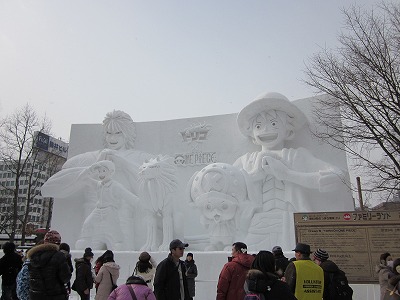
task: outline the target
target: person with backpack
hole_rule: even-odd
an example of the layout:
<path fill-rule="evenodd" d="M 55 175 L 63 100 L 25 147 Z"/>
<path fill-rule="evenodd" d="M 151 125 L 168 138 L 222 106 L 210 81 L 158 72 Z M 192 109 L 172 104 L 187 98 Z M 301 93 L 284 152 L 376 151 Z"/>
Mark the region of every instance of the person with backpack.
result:
<path fill-rule="evenodd" d="M 351 287 L 349 286 L 347 278 L 344 271 L 340 270 L 338 266 L 332 261 L 328 260 L 329 254 L 325 250 L 321 249 L 317 249 L 313 254 L 314 262 L 322 268 L 324 272 L 324 284 L 323 300 L 352 300 L 353 291 Z"/>
<path fill-rule="evenodd" d="M 22 259 L 20 255 L 15 251 L 16 247 L 14 243 L 10 242 L 6 242 L 3 247 L 4 256 L 0 260 L 0 274 L 2 277 L 2 293 L 1 300 L 17 300 L 16 289 L 16 278 L 18 274 L 22 267 Z"/>

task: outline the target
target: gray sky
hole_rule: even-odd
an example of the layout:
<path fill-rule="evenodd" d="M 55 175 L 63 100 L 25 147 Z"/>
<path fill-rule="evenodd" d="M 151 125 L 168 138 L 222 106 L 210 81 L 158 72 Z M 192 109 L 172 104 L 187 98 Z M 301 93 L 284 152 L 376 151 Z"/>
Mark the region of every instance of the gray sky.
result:
<path fill-rule="evenodd" d="M 313 91 L 302 83 L 304 64 L 311 55 L 323 47 L 335 47 L 338 34 L 343 24 L 343 16 L 340 9 L 356 3 L 367 9 L 381 1 L 369 0 L 274 0 L 227 1 L 209 0 L 194 1 L 186 0 L 144 0 L 140 1 L 132 0 L 67 0 L 0 0 L 0 118 L 27 103 L 32 104 L 40 116 L 46 114 L 52 121 L 54 135 L 68 141 L 71 123 L 101 123 L 106 112 L 116 109 L 125 110 L 136 121 L 148 121 L 233 113 L 237 113 L 254 98 L 261 93 L 271 91 L 280 92 L 292 100 L 313 96 Z"/>

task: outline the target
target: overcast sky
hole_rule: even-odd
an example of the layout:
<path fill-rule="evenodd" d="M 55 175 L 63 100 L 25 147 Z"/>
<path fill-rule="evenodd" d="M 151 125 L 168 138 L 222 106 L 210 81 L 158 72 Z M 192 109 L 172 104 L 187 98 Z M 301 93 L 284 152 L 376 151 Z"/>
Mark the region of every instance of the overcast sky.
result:
<path fill-rule="evenodd" d="M 313 91 L 302 83 L 304 64 L 311 55 L 323 47 L 334 48 L 344 20 L 341 9 L 355 3 L 367 9 L 381 1 L 367 0 L 296 0 L 290 1 L 262 0 L 203 0 L 199 1 L 181 0 L 106 1 L 102 0 L 33 0 L 29 1 L 11 0 L 0 0 L 0 118 L 27 103 L 31 104 L 41 116 L 45 114 L 52 120 L 54 135 L 68 141 L 71 124 L 92 123 L 101 123 L 106 112 L 116 109 L 125 110 L 136 121 L 148 121 L 233 113 L 237 113 L 254 98 L 261 93 L 271 91 L 280 92 L 292 100 L 314 96 Z"/>

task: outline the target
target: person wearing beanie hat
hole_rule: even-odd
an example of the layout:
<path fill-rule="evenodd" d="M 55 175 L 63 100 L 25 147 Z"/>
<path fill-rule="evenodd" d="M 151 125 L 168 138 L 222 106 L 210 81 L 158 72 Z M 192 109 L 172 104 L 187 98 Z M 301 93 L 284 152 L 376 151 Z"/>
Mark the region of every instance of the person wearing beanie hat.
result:
<path fill-rule="evenodd" d="M 68 296 L 67 284 L 70 280 L 72 275 L 65 256 L 59 249 L 59 245 L 61 242 L 61 236 L 56 230 L 52 230 L 46 233 L 43 244 L 36 245 L 27 252 L 27 257 L 30 261 L 29 269 L 30 287 L 30 300 L 41 300 L 45 299 L 60 300 L 65 300 Z"/>
<path fill-rule="evenodd" d="M 68 265 L 70 269 L 70 272 L 73 273 L 73 266 L 70 251 L 70 246 L 66 243 L 61 243 L 59 246 L 59 250 L 65 255 L 67 262 Z M 71 285 L 70 280 L 67 284 L 67 288 L 69 293 L 71 292 Z"/>
<path fill-rule="evenodd" d="M 60 245 L 61 241 L 61 236 L 58 231 L 54 230 L 50 230 L 45 234 L 44 241 L 45 244 L 50 244 L 48 243 Z"/>
<path fill-rule="evenodd" d="M 93 277 L 91 272 L 92 268 L 91 262 L 92 262 L 94 255 L 91 248 L 87 247 L 85 250 L 82 258 L 76 258 L 75 261 L 76 274 L 74 284 L 73 282 L 72 289 L 75 290 L 79 295 L 81 300 L 90 300 L 90 291 L 93 287 Z"/>
<path fill-rule="evenodd" d="M 187 256 L 185 262 L 186 270 L 187 282 L 188 286 L 189 294 L 191 298 L 195 297 L 195 278 L 196 278 L 198 274 L 197 267 L 193 258 L 193 253 L 187 253 Z"/>
<path fill-rule="evenodd" d="M 324 250 L 319 248 L 313 254 L 313 258 L 314 262 L 322 268 L 324 273 L 324 285 L 323 300 L 335 300 L 338 296 L 333 292 L 337 289 L 331 286 L 337 282 L 336 277 L 340 277 L 340 282 L 348 282 L 344 272 L 332 261 L 328 260 L 329 256 L 328 252 Z M 351 288 L 347 285 L 346 289 L 350 290 L 347 296 L 350 298 L 345 298 L 345 296 L 341 296 L 340 299 L 346 300 L 347 299 L 352 299 L 351 297 L 353 292 Z"/>
<path fill-rule="evenodd" d="M 157 300 L 167 300 L 171 299 L 178 300 L 189 300 L 190 297 L 187 284 L 186 269 L 184 262 L 180 259 L 184 253 L 184 249 L 190 245 L 187 244 L 178 239 L 170 241 L 170 252 L 166 258 L 158 264 L 154 280 L 154 290 Z"/>
<path fill-rule="evenodd" d="M 288 258 L 284 256 L 282 249 L 280 246 L 275 246 L 272 248 L 272 252 L 274 256 L 276 269 L 275 274 L 280 278 L 284 277 L 284 273 L 289 263 L 289 262 Z"/>
<path fill-rule="evenodd" d="M 140 254 L 134 270 L 132 275 L 138 276 L 142 277 L 148 286 L 149 288 L 153 290 L 153 284 L 154 276 L 156 271 L 157 263 L 149 253 L 144 251 Z"/>
<path fill-rule="evenodd" d="M 2 295 L 1 299 L 8 300 L 17 299 L 16 288 L 16 280 L 18 272 L 22 269 L 22 259 L 20 255 L 15 252 L 16 247 L 14 243 L 10 242 L 6 242 L 3 247 L 4 256 L 0 260 L 0 274 L 2 277 Z"/>
<path fill-rule="evenodd" d="M 329 255 L 325 250 L 321 249 L 317 249 L 313 254 L 314 257 L 314 261 L 318 261 L 321 263 L 318 263 L 319 265 L 323 262 L 329 259 Z"/>
<path fill-rule="evenodd" d="M 292 292 L 298 300 L 322 300 L 324 289 L 324 272 L 322 268 L 312 261 L 310 257 L 311 251 L 310 245 L 303 243 L 297 243 L 297 244 L 294 250 L 296 260 L 289 263 L 285 271 L 284 277 Z M 306 282 L 306 281 L 316 283 L 311 286 L 307 284 L 302 284 Z"/>

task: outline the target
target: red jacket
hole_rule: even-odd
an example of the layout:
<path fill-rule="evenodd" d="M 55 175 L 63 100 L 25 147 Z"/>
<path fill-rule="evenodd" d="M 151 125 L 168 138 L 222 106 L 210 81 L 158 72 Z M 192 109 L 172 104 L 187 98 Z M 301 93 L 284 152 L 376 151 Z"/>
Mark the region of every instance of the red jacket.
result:
<path fill-rule="evenodd" d="M 216 300 L 243 300 L 245 296 L 244 285 L 245 280 L 247 272 L 250 268 L 254 258 L 253 256 L 248 254 L 240 253 L 232 259 L 232 261 L 225 264 L 220 274 L 217 287 L 217 295 Z"/>

